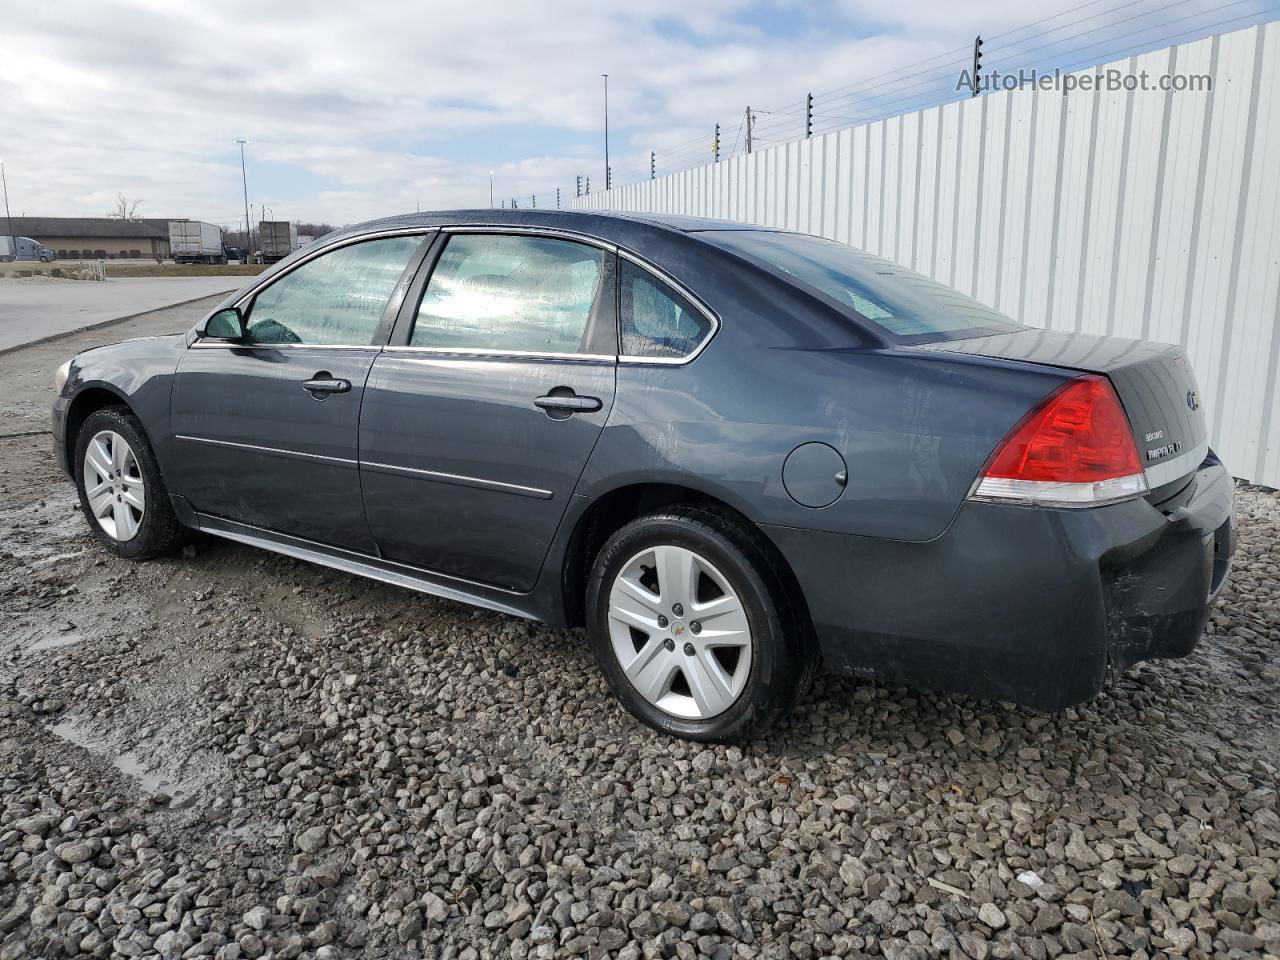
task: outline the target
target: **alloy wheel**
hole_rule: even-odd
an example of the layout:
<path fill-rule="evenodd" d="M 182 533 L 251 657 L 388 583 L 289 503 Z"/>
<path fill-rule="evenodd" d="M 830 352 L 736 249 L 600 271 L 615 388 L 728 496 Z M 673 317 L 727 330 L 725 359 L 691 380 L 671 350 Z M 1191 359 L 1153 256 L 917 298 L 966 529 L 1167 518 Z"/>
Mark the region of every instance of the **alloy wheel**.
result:
<path fill-rule="evenodd" d="M 120 542 L 131 540 L 140 530 L 145 513 L 145 486 L 137 456 L 124 437 L 114 431 L 104 430 L 93 436 L 87 447 L 84 460 L 83 481 L 87 500 L 93 517 L 108 535 Z"/>
<path fill-rule="evenodd" d="M 705 720 L 727 711 L 744 691 L 751 669 L 753 642 L 745 607 L 728 579 L 709 561 L 688 548 L 662 544 L 637 553 L 621 569 L 610 588 L 608 618 L 612 650 L 631 685 L 652 705 L 680 719 Z"/>

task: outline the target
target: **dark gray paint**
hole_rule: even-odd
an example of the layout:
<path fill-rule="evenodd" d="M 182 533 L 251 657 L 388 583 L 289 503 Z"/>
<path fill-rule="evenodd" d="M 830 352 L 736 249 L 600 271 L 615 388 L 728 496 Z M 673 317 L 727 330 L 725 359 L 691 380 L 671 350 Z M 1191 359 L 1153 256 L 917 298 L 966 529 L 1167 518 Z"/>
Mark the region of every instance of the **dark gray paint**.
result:
<path fill-rule="evenodd" d="M 294 254 L 224 305 L 242 304 L 292 265 L 346 240 L 388 230 L 420 232 L 451 224 L 569 232 L 626 252 L 676 279 L 720 319 L 718 333 L 688 365 L 399 353 L 395 349 L 247 351 L 197 346 L 199 332 L 88 351 L 78 356 L 53 416 L 56 440 L 83 413 L 86 388 L 105 388 L 131 405 L 151 437 L 181 517 L 214 532 L 404 585 L 560 624 L 573 608 L 562 575 L 575 534 L 594 503 L 633 484 L 664 484 L 710 495 L 750 519 L 777 548 L 808 602 L 828 664 L 1050 706 L 1072 701 L 1098 688 L 1107 663 L 1188 650 L 1202 623 L 1209 571 L 1219 584 L 1231 551 L 1230 476 L 1214 458 L 1192 465 L 1158 497 L 1094 510 L 1052 510 L 965 502 L 971 484 L 1000 439 L 1049 392 L 1084 369 L 1110 374 L 1133 417 L 1177 417 L 1178 361 L 1165 347 L 1034 332 L 920 348 L 890 345 L 830 303 L 703 241 L 698 231 L 729 228 L 716 222 L 543 211 L 476 211 L 397 218 L 355 228 Z M 827 443 L 848 464 L 847 488 L 831 506 L 811 510 L 788 495 L 781 477 L 787 456 L 803 443 Z M 409 271 L 388 308 L 382 342 L 403 343 L 425 274 Z M 531 402 L 555 385 L 601 399 L 601 411 L 552 420 Z M 353 392 L 316 402 L 300 382 L 323 370 L 352 380 Z M 277 448 L 294 455 L 263 454 L 174 441 L 176 434 Z"/>
<path fill-rule="evenodd" d="M 375 551 L 362 508 L 361 480 L 357 462 L 359 417 L 366 381 L 378 348 L 328 349 L 296 346 L 237 348 L 203 344 L 184 351 L 175 379 L 171 403 L 175 461 L 166 474 L 172 490 L 187 498 L 195 510 L 362 552 Z M 352 390 L 316 400 L 301 384 L 321 374 L 350 381 Z"/>
<path fill-rule="evenodd" d="M 608 417 L 614 394 L 615 362 L 462 356 L 390 351 L 378 359 L 366 393 L 361 424 L 361 460 L 379 466 L 362 471 L 369 526 L 386 558 L 520 591 L 532 589 L 568 500 Z M 554 419 L 533 403 L 536 398 L 565 390 L 601 400 L 601 410 Z"/>

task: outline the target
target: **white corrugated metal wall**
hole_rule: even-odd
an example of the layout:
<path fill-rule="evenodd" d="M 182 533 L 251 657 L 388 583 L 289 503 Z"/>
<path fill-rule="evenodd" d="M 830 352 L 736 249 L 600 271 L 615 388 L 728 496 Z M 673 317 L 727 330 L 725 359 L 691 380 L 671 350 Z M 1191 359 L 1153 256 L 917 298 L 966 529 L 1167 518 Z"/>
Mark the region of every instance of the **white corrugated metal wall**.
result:
<path fill-rule="evenodd" d="M 724 218 L 824 235 L 871 251 L 944 281 L 1031 325 L 1182 343 L 1193 362 L 1210 421 L 1212 444 L 1236 476 L 1280 486 L 1280 160 L 1280 21 L 1140 55 L 1094 68 L 1163 74 L 1210 74 L 1210 92 L 1061 92 L 1030 89 L 990 94 L 829 133 L 577 199 L 575 208 L 677 213 Z"/>

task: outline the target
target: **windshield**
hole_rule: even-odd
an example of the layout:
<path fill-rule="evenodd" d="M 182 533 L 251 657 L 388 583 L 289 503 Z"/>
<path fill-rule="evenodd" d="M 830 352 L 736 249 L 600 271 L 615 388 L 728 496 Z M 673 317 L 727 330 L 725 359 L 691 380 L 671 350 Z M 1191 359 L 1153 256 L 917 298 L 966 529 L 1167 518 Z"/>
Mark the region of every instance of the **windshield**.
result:
<path fill-rule="evenodd" d="M 948 286 L 839 242 L 801 234 L 761 231 L 718 231 L 701 233 L 702 238 L 825 294 L 866 324 L 896 342 L 923 343 L 974 337 L 1027 329 L 1022 325 Z"/>

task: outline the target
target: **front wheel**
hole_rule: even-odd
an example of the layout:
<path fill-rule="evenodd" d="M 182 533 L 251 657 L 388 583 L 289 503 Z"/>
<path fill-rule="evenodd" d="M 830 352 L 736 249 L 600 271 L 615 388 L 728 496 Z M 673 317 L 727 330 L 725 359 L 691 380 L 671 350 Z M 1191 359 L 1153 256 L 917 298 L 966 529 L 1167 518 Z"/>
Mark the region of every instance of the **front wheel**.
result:
<path fill-rule="evenodd" d="M 591 645 L 612 689 L 639 719 L 660 731 L 699 741 L 733 741 L 761 735 L 789 712 L 810 687 L 818 660 L 807 617 L 786 588 L 784 579 L 756 534 L 729 517 L 703 508 L 679 507 L 635 520 L 612 535 L 597 556 L 589 583 L 587 604 Z"/>
<path fill-rule="evenodd" d="M 181 542 L 182 529 L 172 508 L 157 462 L 140 424 L 132 414 L 119 408 L 107 407 L 88 416 L 78 433 L 75 451 L 75 478 L 82 509 L 96 539 L 119 556 L 131 559 L 144 559 L 168 552 Z"/>

